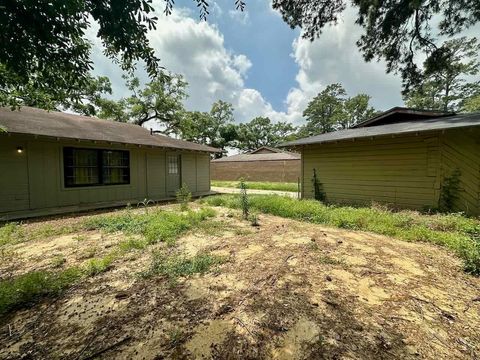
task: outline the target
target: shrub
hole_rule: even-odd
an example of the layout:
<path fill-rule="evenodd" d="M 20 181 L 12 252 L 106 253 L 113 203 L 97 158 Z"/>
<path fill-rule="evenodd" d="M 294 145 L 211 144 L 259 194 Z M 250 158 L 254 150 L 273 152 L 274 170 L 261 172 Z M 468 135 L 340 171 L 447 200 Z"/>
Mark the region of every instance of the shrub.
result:
<path fill-rule="evenodd" d="M 313 186 L 314 199 L 318 201 L 325 202 L 326 200 L 326 193 L 324 192 L 323 185 L 318 178 L 317 173 L 315 167 L 313 170 L 312 184 Z"/>
<path fill-rule="evenodd" d="M 180 205 L 181 210 L 184 211 L 188 210 L 188 205 L 191 200 L 192 196 L 192 194 L 189 189 L 186 183 L 183 183 L 182 187 L 176 192 L 176 197 L 177 201 Z"/>
<path fill-rule="evenodd" d="M 442 212 L 449 212 L 453 211 L 454 206 L 454 202 L 458 199 L 458 193 L 460 189 L 460 180 L 461 172 L 457 167 L 450 175 L 445 177 L 443 180 L 440 191 L 439 206 L 439 210 Z"/>

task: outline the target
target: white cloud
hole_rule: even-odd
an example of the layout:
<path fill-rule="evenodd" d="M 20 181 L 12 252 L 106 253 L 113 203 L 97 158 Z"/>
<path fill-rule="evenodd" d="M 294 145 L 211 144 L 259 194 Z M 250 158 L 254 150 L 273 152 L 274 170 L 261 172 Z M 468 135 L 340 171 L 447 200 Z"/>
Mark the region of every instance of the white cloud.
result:
<path fill-rule="evenodd" d="M 250 23 L 250 20 L 248 11 L 246 9 L 243 11 L 235 9 L 233 10 L 229 10 L 228 14 L 231 19 L 243 25 L 246 25 Z"/>

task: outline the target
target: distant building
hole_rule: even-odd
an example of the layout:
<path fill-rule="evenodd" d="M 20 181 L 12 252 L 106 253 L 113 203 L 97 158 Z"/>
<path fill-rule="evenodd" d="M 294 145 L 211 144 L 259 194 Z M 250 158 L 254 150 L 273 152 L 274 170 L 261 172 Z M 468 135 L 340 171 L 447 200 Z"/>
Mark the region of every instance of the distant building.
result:
<path fill-rule="evenodd" d="M 454 202 L 454 211 L 462 211 L 472 215 L 480 215 L 480 113 L 460 114 L 444 113 L 411 109 L 397 107 L 351 128 L 288 142 L 282 145 L 302 152 L 302 197 L 313 198 L 312 180 L 314 168 L 322 185 L 328 201 L 333 203 L 368 204 L 375 202 L 390 204 L 396 207 L 417 209 L 436 208 L 446 179 L 459 169 L 460 174 L 457 198 Z"/>
<path fill-rule="evenodd" d="M 145 199 L 158 200 L 174 198 L 176 192 L 183 183 L 187 184 L 193 195 L 204 195 L 210 193 L 210 153 L 219 151 L 214 148 L 155 134 L 140 126 L 53 111 L 49 112 L 29 107 L 22 107 L 20 111 L 12 111 L 6 108 L 0 108 L 0 138 L 0 220 L 123 205 L 128 203 L 137 204 Z"/>
<path fill-rule="evenodd" d="M 290 182 L 297 182 L 300 176 L 301 165 L 300 154 L 264 146 L 254 151 L 213 160 L 211 162 L 211 176 L 212 180 L 231 180 L 235 181 L 241 178 L 251 181 Z"/>

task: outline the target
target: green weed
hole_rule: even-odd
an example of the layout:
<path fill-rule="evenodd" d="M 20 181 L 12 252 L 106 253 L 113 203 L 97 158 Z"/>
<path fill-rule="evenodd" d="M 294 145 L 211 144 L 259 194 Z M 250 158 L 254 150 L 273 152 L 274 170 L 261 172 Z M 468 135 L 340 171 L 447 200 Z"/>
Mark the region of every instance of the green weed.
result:
<path fill-rule="evenodd" d="M 251 208 L 257 211 L 282 217 L 354 230 L 368 231 L 408 241 L 422 241 L 432 243 L 446 247 L 454 251 L 464 262 L 465 270 L 474 274 L 480 274 L 480 221 L 457 214 L 441 214 L 427 215 L 412 211 L 393 212 L 381 207 L 358 207 L 325 205 L 314 200 L 299 200 L 291 198 L 273 195 L 251 195 L 249 199 Z M 204 198 L 203 203 L 214 206 L 223 206 L 236 209 L 240 208 L 239 196 L 235 195 L 224 195 Z"/>
<path fill-rule="evenodd" d="M 102 258 L 97 258 L 89 260 L 86 265 L 84 271 L 87 276 L 93 276 L 106 272 L 111 266 L 116 256 L 112 253 Z"/>
<path fill-rule="evenodd" d="M 283 191 L 296 192 L 298 189 L 298 183 L 269 182 L 261 182 L 245 181 L 249 189 L 266 190 L 279 191 Z M 219 181 L 213 180 L 215 181 L 211 181 L 211 185 L 215 187 L 240 188 L 239 187 L 238 181 Z"/>

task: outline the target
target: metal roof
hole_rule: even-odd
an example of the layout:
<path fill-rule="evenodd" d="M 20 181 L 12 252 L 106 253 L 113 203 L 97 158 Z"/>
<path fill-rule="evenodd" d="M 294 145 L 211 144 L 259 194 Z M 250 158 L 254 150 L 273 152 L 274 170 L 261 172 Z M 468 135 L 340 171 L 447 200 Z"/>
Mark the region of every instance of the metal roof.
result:
<path fill-rule="evenodd" d="M 476 126 L 480 126 L 480 113 L 470 113 L 438 118 L 417 120 L 391 124 L 342 130 L 323 134 L 288 142 L 279 145 L 283 147 L 289 147 L 340 141 L 379 136 L 425 132 L 430 131 L 472 127 Z"/>
<path fill-rule="evenodd" d="M 267 147 L 262 147 L 251 152 L 224 157 L 217 159 L 211 161 L 214 162 L 240 162 L 263 161 L 281 161 L 296 160 L 300 160 L 301 156 L 300 154 L 286 151 L 279 149 Z M 256 153 L 258 150 L 266 149 L 272 151 L 271 153 Z"/>
<path fill-rule="evenodd" d="M 33 135 L 53 137 L 65 139 L 85 140 L 116 143 L 189 150 L 207 152 L 220 152 L 221 150 L 208 146 L 171 138 L 167 136 L 156 134 L 151 134 L 149 130 L 137 125 L 106 120 L 90 117 L 70 114 L 54 111 L 49 111 L 28 107 L 21 107 L 21 109 L 12 111 L 10 108 L 0 108 L 0 127 L 4 128 L 8 133 Z"/>

